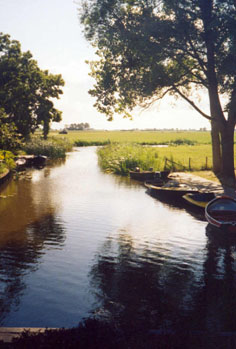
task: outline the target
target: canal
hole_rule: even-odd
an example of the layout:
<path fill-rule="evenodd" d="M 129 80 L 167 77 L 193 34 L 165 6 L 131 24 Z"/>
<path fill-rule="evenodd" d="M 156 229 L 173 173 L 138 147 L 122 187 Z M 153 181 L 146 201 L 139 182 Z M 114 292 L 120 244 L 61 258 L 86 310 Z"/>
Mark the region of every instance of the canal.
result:
<path fill-rule="evenodd" d="M 8 327 L 74 327 L 84 318 L 94 316 L 132 326 L 145 326 L 151 329 L 165 329 L 188 328 L 192 330 L 225 331 L 236 331 L 236 297 L 236 243 L 207 236 L 206 231 L 207 222 L 183 208 L 161 202 L 148 194 L 144 186 L 129 179 L 106 174 L 100 171 L 97 162 L 96 147 L 76 148 L 74 152 L 69 153 L 66 160 L 46 167 L 41 170 L 30 170 L 23 179 L 11 182 L 0 190 L 0 325 Z"/>

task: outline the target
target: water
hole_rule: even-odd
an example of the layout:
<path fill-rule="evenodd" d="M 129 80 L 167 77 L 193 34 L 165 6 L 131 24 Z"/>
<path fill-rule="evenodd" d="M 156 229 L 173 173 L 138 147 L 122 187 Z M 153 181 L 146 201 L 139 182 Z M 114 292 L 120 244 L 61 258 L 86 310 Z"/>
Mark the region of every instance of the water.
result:
<path fill-rule="evenodd" d="M 82 319 L 93 315 L 126 324 L 158 329 L 173 329 L 184 326 L 194 330 L 230 331 L 235 330 L 236 324 L 234 320 L 236 312 L 235 243 L 208 237 L 206 233 L 207 223 L 184 209 L 175 207 L 161 202 L 147 194 L 145 187 L 131 180 L 102 173 L 97 166 L 96 147 L 78 149 L 69 154 L 66 161 L 40 170 L 29 171 L 30 178 L 11 182 L 7 187 L 1 188 L 0 196 L 0 325 L 20 327 L 69 327 L 77 325 Z"/>

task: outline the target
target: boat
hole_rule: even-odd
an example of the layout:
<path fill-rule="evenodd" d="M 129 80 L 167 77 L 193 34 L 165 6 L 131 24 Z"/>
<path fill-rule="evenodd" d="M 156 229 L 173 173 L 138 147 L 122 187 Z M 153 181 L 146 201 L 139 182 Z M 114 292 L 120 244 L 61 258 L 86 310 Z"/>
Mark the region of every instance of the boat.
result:
<path fill-rule="evenodd" d="M 47 158 L 47 156 L 39 155 L 20 155 L 16 160 L 16 164 L 17 166 L 32 167 L 39 167 L 39 168 L 44 166 L 46 162 Z"/>
<path fill-rule="evenodd" d="M 208 203 L 216 197 L 214 193 L 212 192 L 202 192 L 197 193 L 188 193 L 184 195 L 183 194 L 183 199 L 185 200 L 192 205 L 197 206 L 195 207 L 205 208 Z"/>
<path fill-rule="evenodd" d="M 168 199 L 177 200 L 181 199 L 182 200 L 183 195 L 184 195 L 188 193 L 198 193 L 198 191 L 196 188 L 192 188 L 184 184 L 181 184 L 175 181 L 170 181 L 165 184 L 166 185 L 161 186 L 157 186 L 151 183 L 147 182 L 145 182 L 145 186 L 147 187 L 151 194 L 155 195 L 156 196 L 160 196 L 164 197 Z"/>
<path fill-rule="evenodd" d="M 22 158 L 20 158 L 15 161 L 16 167 L 16 171 L 20 171 L 25 170 L 26 166 L 26 159 Z"/>
<path fill-rule="evenodd" d="M 236 200 L 228 196 L 221 196 L 214 199 L 209 202 L 205 209 L 205 216 L 210 225 L 219 229 L 225 232 L 234 233 L 236 232 Z"/>
<path fill-rule="evenodd" d="M 170 171 L 153 171 L 153 169 L 151 169 L 147 171 L 141 171 L 138 167 L 133 171 L 129 170 L 130 178 L 140 181 L 145 182 L 145 181 L 156 180 L 160 179 L 164 181 L 166 181 L 168 178 L 169 173 L 170 175 Z"/>
<path fill-rule="evenodd" d="M 155 172 L 153 171 L 140 171 L 134 170 L 136 171 L 129 171 L 130 177 L 132 179 L 145 182 L 147 180 L 153 180 L 155 176 Z"/>

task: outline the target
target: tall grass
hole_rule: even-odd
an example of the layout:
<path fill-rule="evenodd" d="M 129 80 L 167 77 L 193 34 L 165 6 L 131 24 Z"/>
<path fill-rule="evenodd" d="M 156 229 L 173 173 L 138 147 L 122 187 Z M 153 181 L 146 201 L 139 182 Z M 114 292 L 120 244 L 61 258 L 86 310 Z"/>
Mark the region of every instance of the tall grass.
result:
<path fill-rule="evenodd" d="M 66 156 L 66 152 L 70 151 L 72 148 L 72 144 L 67 139 L 63 138 L 51 137 L 47 140 L 44 140 L 39 137 L 34 137 L 31 141 L 27 142 L 24 146 L 23 149 L 26 153 L 34 155 L 42 155 L 47 156 L 54 159 L 59 158 L 63 158 Z"/>
<path fill-rule="evenodd" d="M 105 147 L 98 149 L 98 158 L 99 164 L 104 171 L 123 175 L 127 175 L 130 170 L 140 166 L 143 170 L 147 170 L 151 167 L 157 170 L 163 168 L 164 164 L 163 159 L 159 159 L 158 151 L 154 150 L 150 151 L 150 149 L 146 147 L 142 147 L 141 145 L 123 144 L 114 144 L 114 143 Z"/>
<path fill-rule="evenodd" d="M 97 150 L 98 154 L 99 164 L 104 171 L 123 175 L 127 175 L 129 171 L 137 167 L 141 168 L 143 170 L 147 170 L 152 167 L 156 171 L 160 171 L 165 169 L 169 169 L 173 171 L 184 170 L 190 170 L 194 171 L 206 169 L 211 169 L 212 165 L 211 153 L 211 149 L 210 145 L 182 146 L 174 146 L 159 148 L 161 147 L 144 147 L 136 144 L 114 144 L 114 143 Z"/>

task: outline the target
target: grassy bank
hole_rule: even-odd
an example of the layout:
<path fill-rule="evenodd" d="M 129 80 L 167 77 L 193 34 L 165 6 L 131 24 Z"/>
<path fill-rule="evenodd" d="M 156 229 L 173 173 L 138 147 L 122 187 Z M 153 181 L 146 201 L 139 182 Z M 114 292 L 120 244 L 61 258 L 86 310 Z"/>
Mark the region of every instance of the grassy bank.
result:
<path fill-rule="evenodd" d="M 63 158 L 66 156 L 66 152 L 71 151 L 73 146 L 73 144 L 67 139 L 63 137 L 49 137 L 49 139 L 45 140 L 44 140 L 39 137 L 33 137 L 31 141 L 26 143 L 23 147 L 23 152 L 24 150 L 27 154 L 38 155 L 44 155 L 53 159 L 59 158 Z"/>
<path fill-rule="evenodd" d="M 7 172 L 7 170 L 11 170 L 15 168 L 14 155 L 12 152 L 3 150 L 0 150 L 0 176 Z"/>
<path fill-rule="evenodd" d="M 152 167 L 156 171 L 160 171 L 166 168 L 175 171 L 200 171 L 212 168 L 211 145 L 180 146 L 158 147 L 144 147 L 140 145 L 130 144 L 112 144 L 98 150 L 98 154 L 99 164 L 104 171 L 117 174 L 127 175 L 129 171 L 139 166 L 143 170 L 147 170 Z"/>

